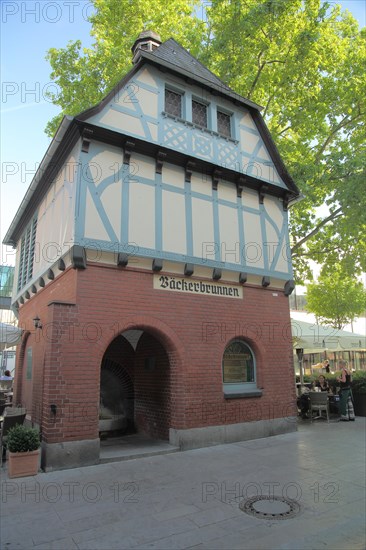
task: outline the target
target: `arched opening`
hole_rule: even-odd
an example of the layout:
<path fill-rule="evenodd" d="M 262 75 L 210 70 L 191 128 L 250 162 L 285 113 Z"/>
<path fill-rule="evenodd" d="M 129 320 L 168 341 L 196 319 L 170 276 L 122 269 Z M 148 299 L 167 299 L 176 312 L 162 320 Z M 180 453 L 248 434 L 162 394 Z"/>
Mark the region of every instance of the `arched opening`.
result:
<path fill-rule="evenodd" d="M 99 431 L 101 440 L 128 435 L 133 433 L 144 434 L 152 438 L 168 440 L 171 417 L 171 373 L 169 356 L 162 342 L 154 335 L 147 331 L 138 329 L 131 329 L 125 331 L 113 340 L 106 350 L 102 360 L 100 372 L 100 396 Z"/>

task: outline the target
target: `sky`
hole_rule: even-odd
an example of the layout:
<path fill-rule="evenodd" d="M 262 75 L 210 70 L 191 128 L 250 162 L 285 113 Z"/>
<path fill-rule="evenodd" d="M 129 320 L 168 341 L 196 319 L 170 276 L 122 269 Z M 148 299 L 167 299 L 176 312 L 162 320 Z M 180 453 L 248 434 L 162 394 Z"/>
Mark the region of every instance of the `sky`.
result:
<path fill-rule="evenodd" d="M 47 50 L 52 47 L 58 48 L 65 47 L 70 40 L 81 39 L 83 46 L 89 47 L 93 40 L 90 36 L 91 26 L 87 19 L 93 10 L 92 4 L 87 0 L 30 1 L 0 0 L 1 14 L 1 60 L 1 113 L 0 124 L 1 146 L 0 152 L 1 166 L 0 211 L 0 241 L 1 243 L 13 219 L 36 170 L 51 142 L 44 132 L 47 122 L 60 112 L 58 107 L 54 106 L 45 95 L 46 91 L 58 92 L 50 78 L 51 67 L 45 58 Z M 359 22 L 361 28 L 366 26 L 366 0 L 341 0 L 342 7 L 349 10 Z M 12 248 L 1 246 L 0 265 L 15 265 L 15 253 Z"/>

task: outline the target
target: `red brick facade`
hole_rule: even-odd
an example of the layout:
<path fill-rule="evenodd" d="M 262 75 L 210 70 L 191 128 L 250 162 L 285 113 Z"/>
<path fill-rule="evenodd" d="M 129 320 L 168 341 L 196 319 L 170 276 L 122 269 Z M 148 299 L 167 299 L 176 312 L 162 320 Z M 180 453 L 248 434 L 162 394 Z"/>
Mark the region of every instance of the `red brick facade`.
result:
<path fill-rule="evenodd" d="M 26 405 L 33 422 L 40 425 L 44 443 L 98 439 L 98 430 L 101 365 L 106 354 L 127 372 L 134 384 L 134 417 L 137 430 L 159 438 L 169 438 L 169 427 L 177 430 L 288 417 L 296 415 L 290 322 L 288 299 L 280 290 L 243 285 L 243 300 L 153 289 L 153 273 L 135 268 L 119 268 L 110 265 L 89 264 L 85 270 L 67 269 L 21 307 L 19 313 L 20 326 L 27 329 L 18 358 L 15 401 Z M 256 360 L 257 385 L 262 391 L 262 397 L 224 399 L 221 362 L 225 348 L 230 341 L 238 336 L 252 347 Z M 131 328 L 143 331 L 135 351 L 119 336 Z M 27 380 L 27 350 L 30 346 L 33 353 L 33 380 Z M 37 315 L 42 319 L 42 329 L 34 329 L 31 319 Z M 51 405 L 56 405 L 56 415 L 51 412 Z"/>

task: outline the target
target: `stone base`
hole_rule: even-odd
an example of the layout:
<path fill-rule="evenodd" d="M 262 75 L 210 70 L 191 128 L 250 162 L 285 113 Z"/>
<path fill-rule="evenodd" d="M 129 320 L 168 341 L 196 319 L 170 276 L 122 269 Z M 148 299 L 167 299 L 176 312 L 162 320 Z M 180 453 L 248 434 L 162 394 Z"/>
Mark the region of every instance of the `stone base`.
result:
<path fill-rule="evenodd" d="M 297 431 L 297 417 L 290 417 L 233 424 L 181 430 L 170 429 L 169 434 L 169 441 L 171 445 L 178 446 L 181 450 L 185 450 L 210 446 L 248 440 L 260 438 Z"/>
<path fill-rule="evenodd" d="M 92 465 L 99 464 L 100 442 L 99 437 L 98 439 L 90 440 L 72 441 L 48 444 L 42 441 L 41 452 L 41 468 L 46 472 Z"/>

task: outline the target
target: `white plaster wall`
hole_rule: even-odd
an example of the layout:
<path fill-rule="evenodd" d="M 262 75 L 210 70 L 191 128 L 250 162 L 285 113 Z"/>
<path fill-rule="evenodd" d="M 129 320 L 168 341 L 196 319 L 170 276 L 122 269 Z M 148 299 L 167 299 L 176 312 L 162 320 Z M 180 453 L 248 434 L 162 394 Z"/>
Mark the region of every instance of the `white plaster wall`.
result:
<path fill-rule="evenodd" d="M 237 210 L 223 205 L 219 205 L 219 225 L 221 246 L 220 254 L 221 252 L 221 261 L 240 264 L 241 263 L 240 250 L 240 245 L 238 221 Z"/>
<path fill-rule="evenodd" d="M 77 185 L 80 142 L 78 142 L 62 167 L 40 205 L 38 211 L 38 220 L 37 224 L 35 258 L 33 272 L 33 279 L 41 275 L 60 257 L 68 250 L 73 242 L 75 227 L 75 205 Z"/>
<path fill-rule="evenodd" d="M 137 181 L 131 181 L 129 191 L 129 242 L 133 242 L 142 247 L 155 249 L 155 191 L 154 187 L 142 184 Z"/>
<path fill-rule="evenodd" d="M 206 201 L 195 198 L 192 198 L 192 216 L 193 238 L 193 254 L 201 259 L 204 245 L 208 243 L 214 244 L 214 232 L 213 215 L 212 204 Z"/>
<path fill-rule="evenodd" d="M 180 167 L 168 163 L 164 163 L 162 174 L 162 182 L 166 184 L 172 185 L 181 189 L 184 189 L 185 185 L 185 179 L 184 168 Z"/>
<path fill-rule="evenodd" d="M 264 267 L 263 249 L 263 239 L 260 220 L 260 216 L 252 213 L 244 212 L 243 214 L 244 230 L 245 240 L 244 253 L 247 265 L 251 267 L 262 268 Z"/>
<path fill-rule="evenodd" d="M 187 254 L 186 230 L 185 197 L 168 191 L 163 191 L 162 202 L 162 218 L 163 224 L 162 228 L 163 246 L 163 250 L 183 254 Z"/>
<path fill-rule="evenodd" d="M 105 214 L 112 226 L 117 237 L 120 233 L 122 205 L 122 192 L 123 178 L 125 174 L 123 164 L 123 154 L 121 149 L 110 145 L 106 145 L 104 150 L 93 156 L 90 163 L 90 173 L 93 179 L 92 183 L 87 191 L 86 200 L 85 221 L 84 236 L 89 239 L 93 239 L 110 240 L 102 222 L 100 214 L 98 210 L 103 209 Z M 100 200 L 101 206 L 92 199 L 97 197 Z M 87 171 L 84 168 L 83 173 Z"/>

